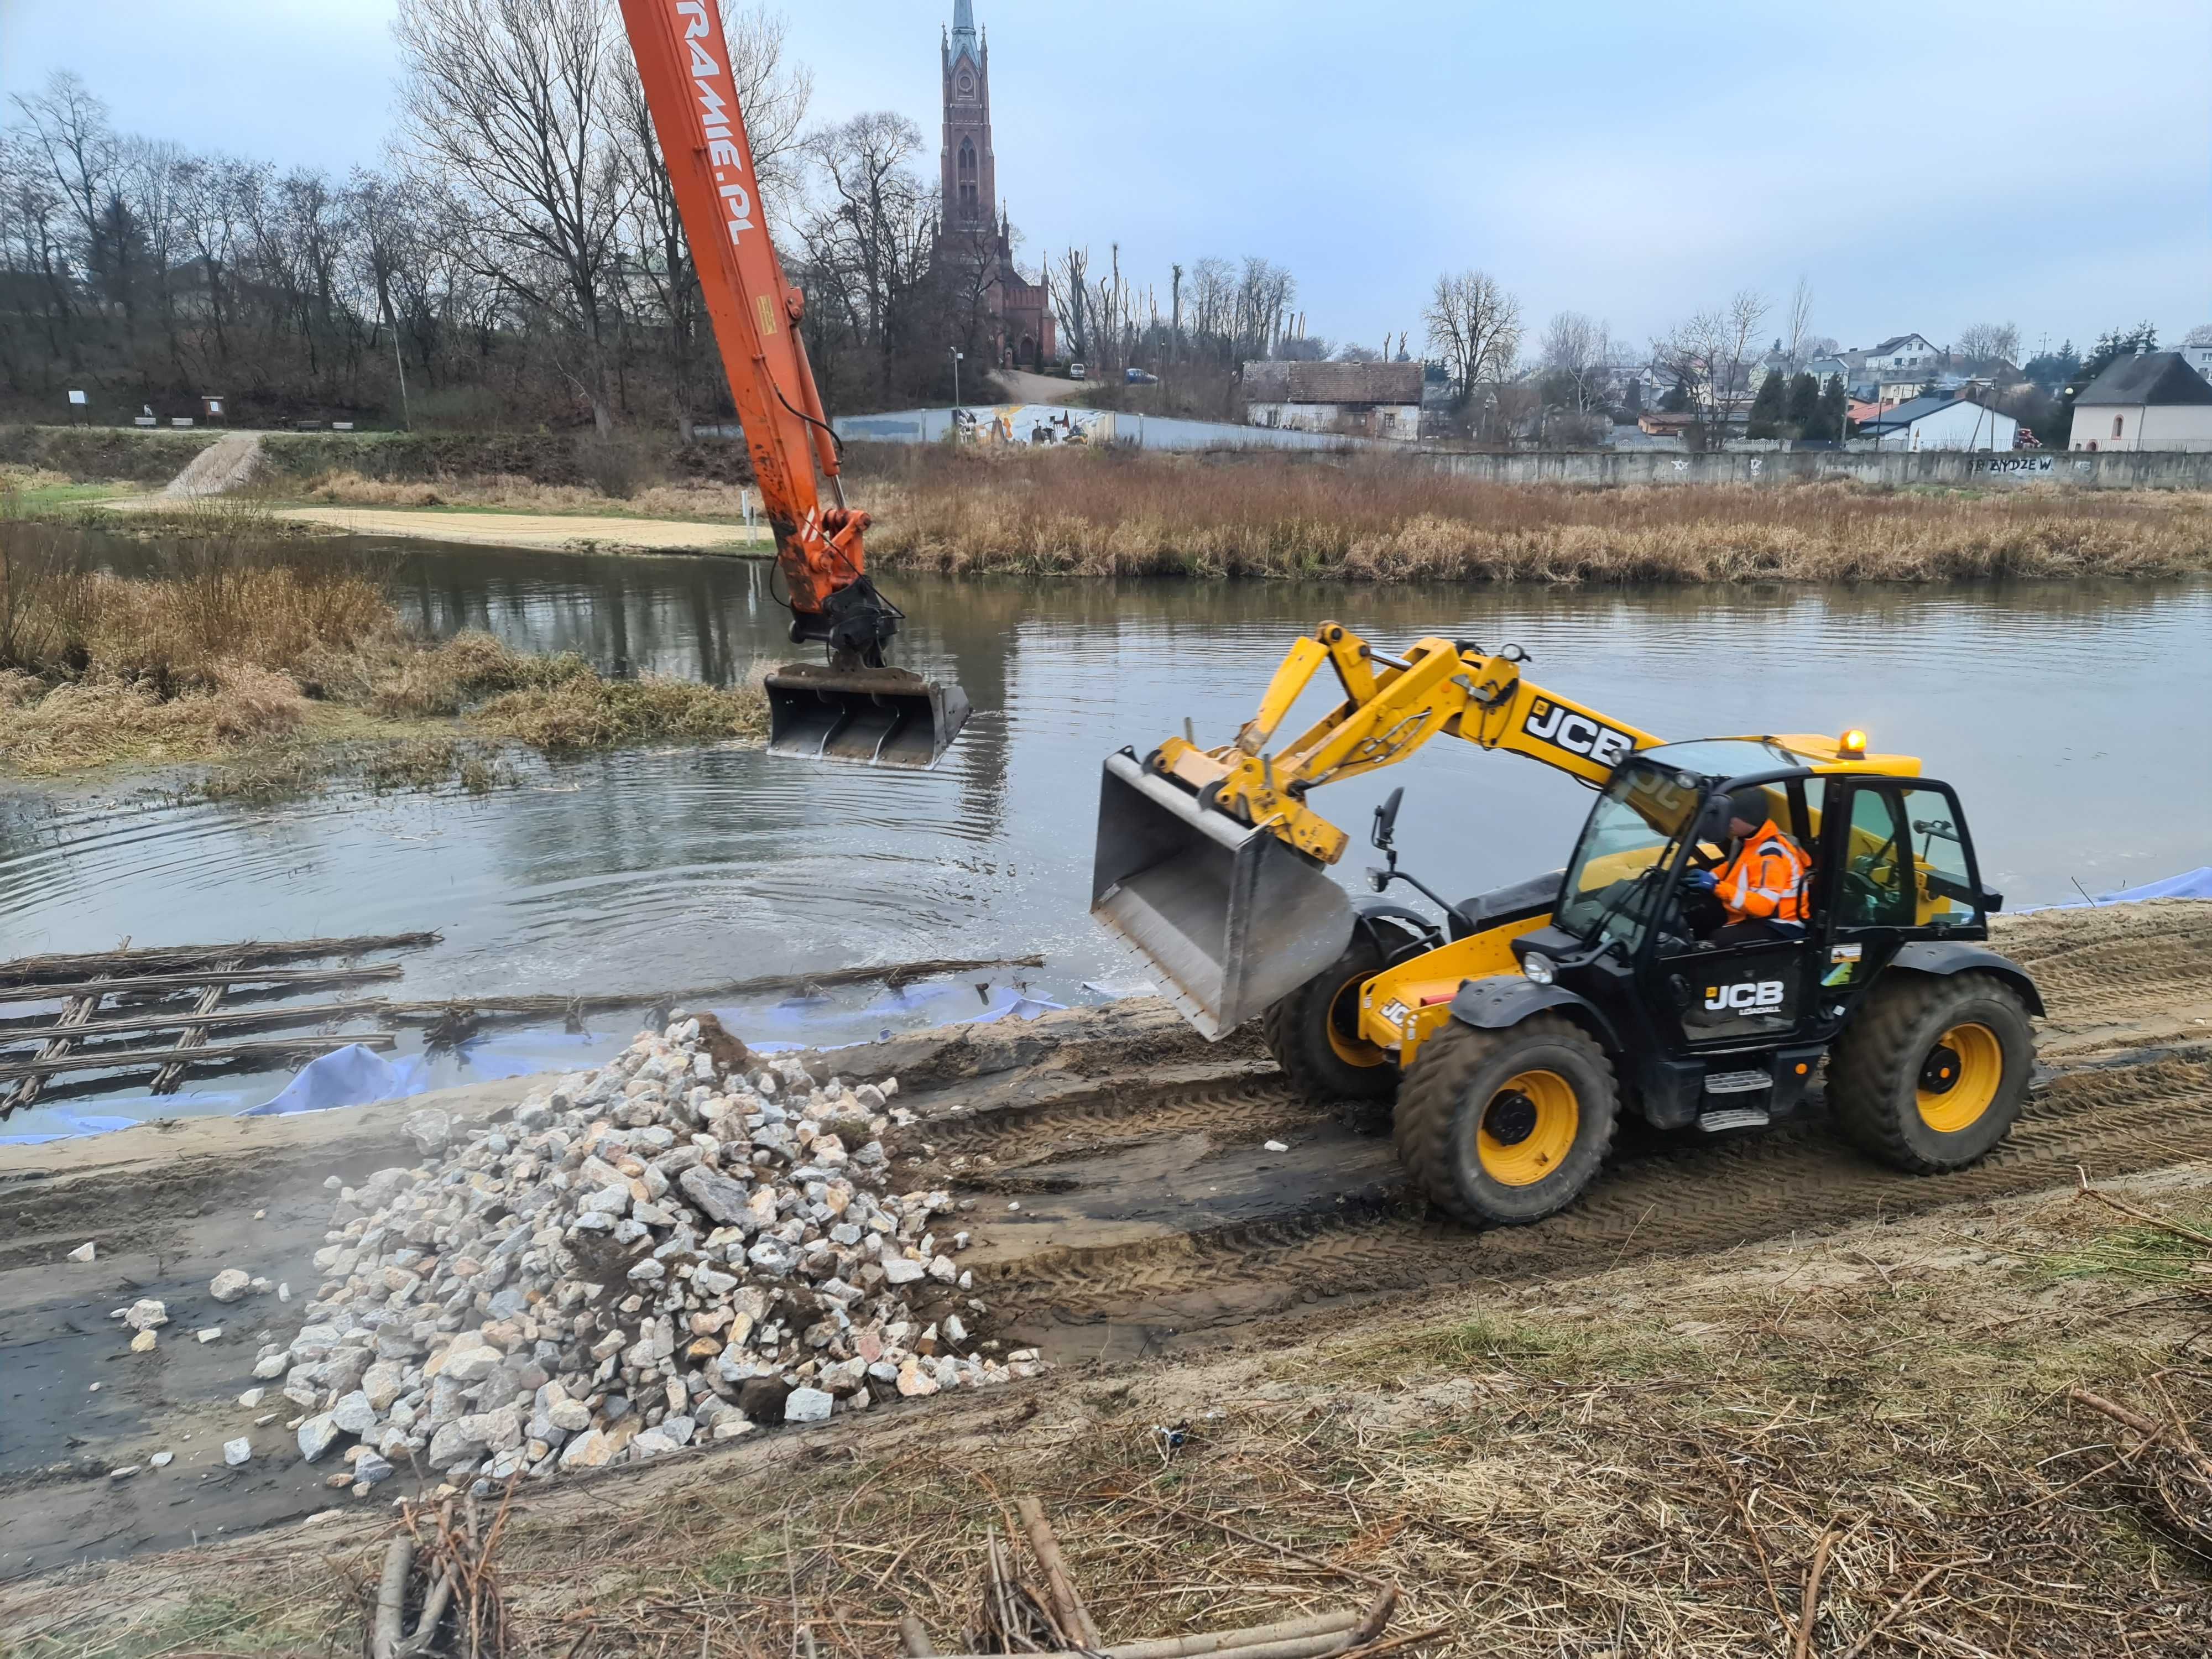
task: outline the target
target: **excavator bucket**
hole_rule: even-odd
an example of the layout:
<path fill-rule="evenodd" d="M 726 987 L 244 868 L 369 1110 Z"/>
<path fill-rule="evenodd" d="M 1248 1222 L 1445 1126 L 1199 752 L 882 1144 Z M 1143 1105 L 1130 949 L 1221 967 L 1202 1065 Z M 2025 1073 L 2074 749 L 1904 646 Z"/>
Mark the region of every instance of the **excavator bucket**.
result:
<path fill-rule="evenodd" d="M 1349 943 L 1355 915 L 1348 897 L 1321 866 L 1266 830 L 1249 829 L 1145 768 L 1126 750 L 1106 758 L 1094 861 L 1092 914 L 1146 957 L 1165 981 L 1168 994 L 1206 1038 L 1218 1039 L 1334 963 Z"/>
<path fill-rule="evenodd" d="M 928 681 L 908 671 L 889 668 L 839 670 L 824 664 L 789 664 L 769 674 L 764 682 L 770 708 L 769 753 L 809 758 L 835 758 L 905 769 L 925 769 L 933 766 L 963 728 L 971 712 L 967 696 L 958 685 Z"/>

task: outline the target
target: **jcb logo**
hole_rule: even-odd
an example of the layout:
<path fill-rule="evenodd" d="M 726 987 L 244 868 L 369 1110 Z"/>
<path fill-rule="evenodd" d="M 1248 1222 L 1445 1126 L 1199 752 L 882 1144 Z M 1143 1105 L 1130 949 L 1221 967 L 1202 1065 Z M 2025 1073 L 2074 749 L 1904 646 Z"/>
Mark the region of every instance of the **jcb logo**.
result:
<path fill-rule="evenodd" d="M 1734 1012 L 1747 1015 L 1780 1008 L 1785 999 L 1784 981 L 1742 982 L 1725 987 L 1708 987 L 1704 1006 L 1709 1012 Z"/>
<path fill-rule="evenodd" d="M 1612 766 L 1634 750 L 1634 738 L 1590 717 L 1547 700 L 1538 699 L 1524 725 L 1525 733 L 1573 753 L 1586 756 L 1602 765 Z"/>

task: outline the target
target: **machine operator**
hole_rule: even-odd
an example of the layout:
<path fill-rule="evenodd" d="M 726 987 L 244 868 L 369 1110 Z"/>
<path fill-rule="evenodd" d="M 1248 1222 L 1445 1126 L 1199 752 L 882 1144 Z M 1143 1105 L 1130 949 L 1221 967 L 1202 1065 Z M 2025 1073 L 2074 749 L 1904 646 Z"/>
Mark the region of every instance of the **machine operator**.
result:
<path fill-rule="evenodd" d="M 1721 946 L 1799 937 L 1807 915 L 1806 885 L 1812 865 L 1804 850 L 1771 819 L 1766 791 L 1744 788 L 1729 798 L 1729 833 L 1737 849 L 1716 869 L 1694 872 L 1692 884 L 1713 896 L 1724 911 L 1724 923 L 1711 937 L 1711 944 Z"/>

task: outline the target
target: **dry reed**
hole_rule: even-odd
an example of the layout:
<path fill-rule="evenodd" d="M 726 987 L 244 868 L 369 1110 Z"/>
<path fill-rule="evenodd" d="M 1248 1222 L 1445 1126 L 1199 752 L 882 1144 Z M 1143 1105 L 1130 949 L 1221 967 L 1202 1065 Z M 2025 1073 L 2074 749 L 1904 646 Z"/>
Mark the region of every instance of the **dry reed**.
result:
<path fill-rule="evenodd" d="M 500 775 L 483 757 L 396 727 L 456 719 L 468 734 L 556 753 L 651 741 L 757 737 L 766 732 L 765 697 L 750 685 L 725 690 L 679 681 L 607 681 L 577 656 L 532 657 L 477 632 L 434 644 L 410 636 L 372 575 L 325 557 L 297 562 L 252 544 L 250 535 L 164 544 L 149 577 L 117 577 L 10 533 L 0 522 L 0 763 L 25 775 L 52 776 L 93 766 L 214 760 L 310 737 L 342 721 L 343 741 L 324 743 L 319 757 L 269 754 L 209 782 L 210 793 L 266 799 L 341 765 L 375 787 L 459 776 L 465 787 Z M 384 737 L 364 747 L 363 729 Z"/>
<path fill-rule="evenodd" d="M 1164 575 L 1618 584 L 1730 581 L 1964 580 L 2002 577 L 2162 577 L 2212 569 L 2212 499 L 2194 495 L 2028 489 L 2001 495 L 1879 490 L 1843 482 L 1785 485 L 1580 488 L 1487 484 L 1393 458 L 1194 457 L 1112 452 L 976 457 L 930 453 L 888 463 L 860 499 L 878 517 L 870 550 L 884 564 L 952 574 Z"/>

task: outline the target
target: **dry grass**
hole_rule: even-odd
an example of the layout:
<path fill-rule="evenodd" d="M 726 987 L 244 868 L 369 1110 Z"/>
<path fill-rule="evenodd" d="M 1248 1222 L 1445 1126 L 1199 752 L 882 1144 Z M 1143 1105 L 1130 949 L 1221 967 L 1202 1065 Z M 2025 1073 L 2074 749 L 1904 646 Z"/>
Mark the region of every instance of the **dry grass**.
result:
<path fill-rule="evenodd" d="M 115 764 L 228 761 L 205 781 L 206 793 L 231 798 L 270 799 L 341 770 L 375 787 L 419 787 L 451 779 L 479 789 L 505 775 L 495 759 L 445 733 L 416 731 L 424 722 L 453 721 L 460 736 L 562 753 L 651 741 L 757 737 L 766 732 L 765 697 L 750 686 L 724 690 L 684 681 L 606 681 L 575 655 L 541 658 L 517 653 L 486 634 L 466 633 L 435 645 L 407 635 L 373 575 L 325 556 L 295 562 L 258 544 L 246 518 L 226 538 L 184 538 L 160 545 L 154 575 L 128 579 L 94 570 L 0 524 L 0 767 L 39 778 Z"/>
<path fill-rule="evenodd" d="M 423 481 L 378 480 L 349 470 L 322 473 L 306 486 L 302 498 L 313 502 L 369 507 L 482 508 L 537 514 L 743 521 L 743 502 L 739 487 L 708 483 L 659 483 L 644 486 L 626 495 L 613 495 L 596 488 L 540 483 L 519 476 L 491 475 Z"/>
<path fill-rule="evenodd" d="M 1321 577 L 1343 580 L 1582 582 L 1948 580 L 1997 577 L 2166 576 L 2212 568 L 2212 499 L 2197 495 L 2038 490 L 1987 495 L 1877 490 L 1844 482 L 1773 487 L 1637 487 L 1605 489 L 1487 484 L 1389 458 L 1195 457 L 1114 452 L 975 456 L 931 449 L 886 462 L 860 499 L 878 517 L 869 547 L 884 564 L 951 574 L 994 572 L 1085 576 Z"/>
<path fill-rule="evenodd" d="M 1113 1374 L 1068 1370 L 1005 1395 L 946 1401 L 530 1498 L 510 1516 L 497 1563 L 512 1653 L 788 1659 L 802 1623 L 824 1659 L 884 1659 L 901 1613 L 918 1613 L 942 1651 L 970 1651 L 988 1544 L 1018 1493 L 1042 1495 L 1085 1601 L 1109 1643 L 1360 1606 L 1386 1581 L 1405 1592 L 1392 1633 L 1447 1626 L 1444 1655 L 1737 1659 L 1745 1655 L 2199 1655 L 2212 1650 L 2212 1573 L 2160 1520 L 2110 1422 L 2068 1402 L 2075 1382 L 2205 1420 L 2212 1377 L 2190 1346 L 2212 1304 L 2112 1273 L 2052 1282 L 2042 1262 L 2100 1246 L 2112 1217 L 2063 1195 L 1736 1251 L 1720 1261 L 1650 1262 L 1579 1279 L 1480 1288 L 1411 1314 L 1340 1309 L 1323 1335 Z M 264 1631 L 313 1628 L 302 1602 L 322 1607 L 331 1650 L 352 1651 L 381 1543 L 319 1529 L 240 1542 L 187 1575 L 173 1562 L 122 1563 L 97 1584 L 27 1586 L 12 1598 L 25 1659 L 161 1650 L 244 1654 Z"/>

